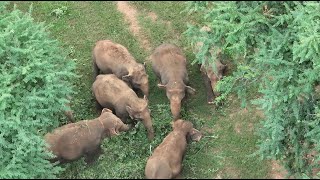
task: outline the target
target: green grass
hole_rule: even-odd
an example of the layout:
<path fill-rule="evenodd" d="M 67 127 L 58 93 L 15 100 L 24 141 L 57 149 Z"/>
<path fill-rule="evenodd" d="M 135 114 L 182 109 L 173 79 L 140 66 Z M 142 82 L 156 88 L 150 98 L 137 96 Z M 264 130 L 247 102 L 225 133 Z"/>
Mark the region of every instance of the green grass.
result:
<path fill-rule="evenodd" d="M 200 142 L 189 144 L 183 164 L 182 178 L 268 178 L 269 165 L 264 161 L 258 161 L 256 157 L 249 157 L 256 149 L 257 138 L 249 127 L 256 124 L 260 120 L 255 111 L 244 112 L 239 108 L 240 104 L 234 96 L 230 96 L 228 101 L 219 109 L 206 104 L 206 95 L 204 85 L 197 65 L 190 65 L 194 57 L 185 37 L 181 35 L 186 29 L 186 21 L 198 21 L 199 17 L 190 18 L 184 13 L 179 13 L 185 8 L 185 4 L 181 2 L 131 2 L 130 4 L 137 8 L 139 12 L 138 20 L 142 28 L 143 33 L 149 40 L 153 49 L 164 42 L 175 43 L 183 49 L 189 62 L 187 67 L 191 86 L 197 90 L 196 94 L 188 99 L 184 105 L 182 114 L 184 119 L 192 121 L 197 129 L 201 130 L 205 134 Z M 65 49 L 70 52 L 70 57 L 76 59 L 77 65 L 77 74 L 82 76 L 74 81 L 76 95 L 72 99 L 72 106 L 76 120 L 91 119 L 96 117 L 94 106 L 94 101 L 91 90 L 92 78 L 91 52 L 95 42 L 102 39 L 110 39 L 125 46 L 139 62 L 143 62 L 151 53 L 141 48 L 137 40 L 130 32 L 122 14 L 118 12 L 114 2 L 34 2 L 32 16 L 39 22 L 45 22 L 53 25 L 50 29 L 52 36 L 62 42 Z M 139 123 L 136 129 L 113 138 L 104 140 L 103 145 L 104 153 L 97 162 L 89 166 L 85 165 L 83 159 L 63 166 L 67 169 L 60 177 L 65 178 L 144 178 L 144 169 L 146 161 L 150 154 L 150 147 L 152 151 L 171 130 L 170 122 L 171 118 L 169 103 L 164 90 L 158 88 L 156 78 L 151 69 L 151 64 L 147 63 L 147 69 L 150 85 L 150 95 L 149 100 L 156 136 L 152 143 L 147 140 L 144 127 Z M 67 12 L 58 18 L 50 14 L 54 10 L 63 6 L 67 6 Z M 31 3 L 27 2 L 19 2 L 16 8 L 26 11 Z M 149 11 L 157 14 L 158 19 L 155 23 L 146 15 Z M 235 131 L 239 125 L 240 133 Z"/>

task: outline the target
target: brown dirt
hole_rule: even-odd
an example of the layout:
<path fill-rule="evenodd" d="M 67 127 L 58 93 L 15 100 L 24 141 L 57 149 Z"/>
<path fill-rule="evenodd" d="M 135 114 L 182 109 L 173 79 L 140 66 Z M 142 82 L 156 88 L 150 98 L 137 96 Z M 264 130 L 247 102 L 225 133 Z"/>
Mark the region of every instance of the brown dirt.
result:
<path fill-rule="evenodd" d="M 137 11 L 134 7 L 130 6 L 128 2 L 126 1 L 117 1 L 117 9 L 123 14 L 124 14 L 126 20 L 129 24 L 130 31 L 134 34 L 133 35 L 137 37 L 137 39 L 142 47 L 148 51 L 152 50 L 151 49 L 151 46 L 149 41 L 146 37 L 142 35 L 141 31 L 141 27 L 140 27 L 137 19 L 137 15 L 138 15 Z"/>
<path fill-rule="evenodd" d="M 271 162 L 271 168 L 270 177 L 273 179 L 285 179 L 286 177 L 287 172 L 286 171 L 281 165 L 279 165 L 277 161 L 273 160 Z"/>
<path fill-rule="evenodd" d="M 235 112 L 234 112 L 229 115 L 232 119 L 233 118 L 240 114 L 241 115 L 248 113 L 248 110 L 245 108 L 239 110 Z"/>
<path fill-rule="evenodd" d="M 239 179 L 240 175 L 240 173 L 239 169 L 236 168 L 231 166 L 228 166 L 226 167 L 220 171 L 219 171 L 215 177 L 212 178 L 214 179 Z"/>
<path fill-rule="evenodd" d="M 149 12 L 148 15 L 154 23 L 155 21 L 156 23 L 156 21 L 158 17 L 157 16 L 154 12 Z"/>

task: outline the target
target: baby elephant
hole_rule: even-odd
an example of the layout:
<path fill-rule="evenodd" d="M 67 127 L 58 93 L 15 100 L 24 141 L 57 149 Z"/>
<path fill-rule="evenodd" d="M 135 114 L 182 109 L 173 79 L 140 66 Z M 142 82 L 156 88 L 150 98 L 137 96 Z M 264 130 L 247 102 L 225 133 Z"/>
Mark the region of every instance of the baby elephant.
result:
<path fill-rule="evenodd" d="M 119 78 L 125 81 L 129 85 L 135 89 L 139 90 L 140 89 L 142 93 L 148 97 L 149 91 L 148 75 L 147 75 L 145 70 L 146 66 L 145 64 L 137 63 L 135 59 L 129 52 L 125 47 L 120 44 L 115 43 L 110 40 L 101 40 L 96 42 L 95 46 L 93 49 L 93 57 L 94 77 L 94 81 L 98 74 L 115 74 Z"/>
<path fill-rule="evenodd" d="M 161 83 L 157 86 L 160 88 L 164 88 L 166 91 L 166 95 L 170 102 L 170 106 L 171 110 L 174 120 L 180 119 L 181 103 L 184 98 L 185 100 L 186 93 L 193 94 L 195 93 L 195 89 L 187 85 L 189 80 L 188 77 L 186 65 L 186 58 L 180 48 L 175 45 L 171 44 L 163 44 L 157 47 L 151 56 L 152 68 L 157 77 Z"/>
<path fill-rule="evenodd" d="M 101 107 L 105 107 L 114 110 L 116 115 L 124 122 L 127 122 L 127 119 L 130 115 L 131 119 L 141 120 L 148 132 L 148 137 L 151 141 L 154 137 L 154 130 L 152 126 L 152 123 L 150 115 L 150 111 L 148 107 L 148 101 L 145 95 L 143 99 L 138 97 L 136 93 L 123 81 L 119 79 L 113 74 L 108 74 L 104 75 L 98 75 L 94 83 L 93 82 L 92 90 L 96 100 L 97 110 L 101 109 Z"/>
<path fill-rule="evenodd" d="M 185 154 L 187 143 L 187 138 L 191 137 L 192 140 L 197 141 L 201 140 L 201 133 L 197 130 L 193 128 L 193 123 L 179 119 L 173 122 L 173 131 L 168 134 L 164 139 L 162 143 L 155 149 L 152 155 L 148 158 L 147 163 L 145 169 L 145 177 L 148 179 L 171 179 L 175 177 L 180 174 L 182 167 L 182 162 Z"/>
<path fill-rule="evenodd" d="M 91 120 L 84 120 L 73 123 L 67 124 L 63 126 L 57 128 L 51 133 L 47 133 L 44 138 L 47 144 L 49 145 L 48 150 L 52 152 L 57 157 L 51 160 L 52 163 L 58 160 L 62 163 L 69 162 L 73 161 L 85 156 L 85 160 L 88 164 L 92 162 L 103 152 L 100 146 L 103 139 L 114 135 L 118 135 L 120 132 L 129 130 L 129 127 L 123 123 L 120 119 L 113 114 L 111 110 L 104 108 L 98 118 Z"/>

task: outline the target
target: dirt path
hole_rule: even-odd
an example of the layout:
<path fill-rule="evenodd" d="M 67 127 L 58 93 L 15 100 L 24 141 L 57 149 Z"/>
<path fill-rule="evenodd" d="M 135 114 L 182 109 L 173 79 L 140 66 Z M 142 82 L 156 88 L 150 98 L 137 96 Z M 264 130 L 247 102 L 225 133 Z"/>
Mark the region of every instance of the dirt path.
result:
<path fill-rule="evenodd" d="M 287 172 L 286 171 L 277 161 L 273 160 L 271 162 L 271 170 L 270 175 L 272 179 L 285 179 L 286 177 Z"/>
<path fill-rule="evenodd" d="M 134 7 L 130 6 L 128 2 L 126 1 L 117 1 L 117 9 L 123 14 L 124 14 L 126 21 L 130 24 L 129 29 L 130 27 L 130 30 L 137 39 L 139 42 L 140 46 L 147 50 L 147 51 L 151 51 L 151 46 L 149 41 L 146 37 L 145 38 L 141 32 L 141 28 L 139 25 L 137 17 L 138 15 L 137 11 Z"/>

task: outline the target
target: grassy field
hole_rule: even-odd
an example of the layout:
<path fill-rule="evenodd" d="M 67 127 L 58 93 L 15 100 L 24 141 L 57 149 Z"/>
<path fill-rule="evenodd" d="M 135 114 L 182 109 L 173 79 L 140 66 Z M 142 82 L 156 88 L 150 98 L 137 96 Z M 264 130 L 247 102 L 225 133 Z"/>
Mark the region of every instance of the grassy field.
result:
<path fill-rule="evenodd" d="M 71 58 L 77 62 L 77 68 L 76 73 L 81 76 L 74 81 L 75 94 L 72 100 L 72 106 L 76 120 L 91 119 L 96 117 L 91 87 L 93 81 L 92 75 L 91 52 L 96 40 L 110 39 L 125 46 L 139 62 L 147 61 L 147 71 L 149 75 L 150 89 L 150 96 L 149 100 L 156 136 L 152 143 L 147 140 L 144 127 L 138 123 L 136 129 L 113 138 L 104 140 L 103 144 L 104 154 L 93 164 L 89 166 L 85 165 L 83 159 L 69 164 L 63 165 L 66 169 L 60 178 L 144 178 L 144 169 L 146 161 L 152 151 L 162 140 L 171 129 L 170 125 L 171 117 L 168 101 L 164 91 L 156 86 L 157 81 L 151 69 L 151 65 L 147 60 L 151 52 L 141 47 L 137 39 L 130 31 L 129 26 L 124 17 L 118 10 L 115 2 L 33 2 L 33 8 L 32 15 L 37 22 L 44 22 L 52 25 L 49 29 L 53 37 L 59 40 L 70 54 Z M 184 13 L 179 13 L 187 6 L 182 2 L 130 2 L 131 6 L 138 10 L 138 20 L 141 27 L 142 35 L 149 40 L 152 50 L 163 42 L 174 43 L 181 47 L 185 53 L 188 60 L 188 69 L 190 85 L 197 90 L 196 95 L 190 97 L 184 105 L 182 114 L 184 119 L 192 121 L 197 129 L 201 130 L 204 136 L 200 142 L 189 144 L 183 164 L 181 178 L 270 178 L 270 166 L 268 162 L 259 160 L 259 158 L 249 156 L 256 151 L 257 138 L 254 134 L 254 129 L 257 123 L 261 118 L 253 108 L 241 109 L 240 104 L 235 95 L 231 95 L 228 100 L 223 106 L 217 109 L 206 103 L 206 94 L 200 72 L 197 65 L 190 65 L 194 57 L 191 49 L 182 33 L 186 30 L 187 22 L 200 20 L 196 17 L 189 17 Z M 31 2 L 15 2 L 18 9 L 27 12 Z M 152 12 L 157 17 L 155 21 L 148 15 Z"/>

